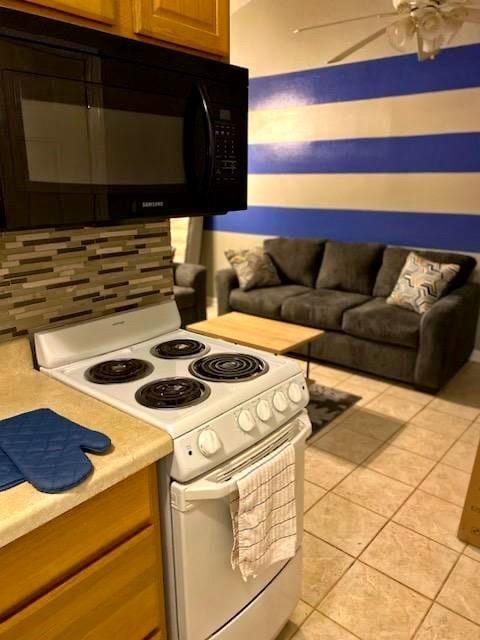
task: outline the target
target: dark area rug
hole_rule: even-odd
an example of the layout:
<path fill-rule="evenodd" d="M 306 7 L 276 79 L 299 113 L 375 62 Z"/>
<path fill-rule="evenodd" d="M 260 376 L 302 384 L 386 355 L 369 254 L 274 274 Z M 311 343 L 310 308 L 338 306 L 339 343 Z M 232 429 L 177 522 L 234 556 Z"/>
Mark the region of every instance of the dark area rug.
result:
<path fill-rule="evenodd" d="M 339 416 L 359 401 L 361 397 L 339 390 L 330 388 L 319 384 L 313 384 L 309 386 L 310 396 L 310 401 L 307 409 L 312 423 L 312 436 L 316 434 L 333 420 Z"/>

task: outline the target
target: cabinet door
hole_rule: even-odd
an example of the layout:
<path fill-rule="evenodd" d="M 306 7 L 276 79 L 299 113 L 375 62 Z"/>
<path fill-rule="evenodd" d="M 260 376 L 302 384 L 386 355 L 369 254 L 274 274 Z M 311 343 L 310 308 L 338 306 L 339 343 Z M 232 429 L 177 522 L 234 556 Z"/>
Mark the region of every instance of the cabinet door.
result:
<path fill-rule="evenodd" d="M 223 56 L 227 56 L 229 47 L 229 0 L 133 0 L 135 27 L 135 32 L 144 35 Z"/>
<path fill-rule="evenodd" d="M 104 556 L 0 624 L 0 640 L 142 640 L 147 637 L 165 638 L 162 609 L 163 602 L 161 567 L 159 563 L 159 533 L 155 527 L 150 526 L 108 554 Z"/>
<path fill-rule="evenodd" d="M 115 7 L 117 0 L 22 0 L 28 3 L 67 13 L 108 24 L 114 24 L 115 20 Z"/>

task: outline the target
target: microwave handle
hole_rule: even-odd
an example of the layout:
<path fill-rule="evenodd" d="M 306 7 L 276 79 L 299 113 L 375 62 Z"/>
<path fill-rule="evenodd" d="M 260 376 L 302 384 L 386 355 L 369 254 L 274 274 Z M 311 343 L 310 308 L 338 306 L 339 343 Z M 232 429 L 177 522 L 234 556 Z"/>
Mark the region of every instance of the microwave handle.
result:
<path fill-rule="evenodd" d="M 193 483 L 185 488 L 183 497 L 183 501 L 187 503 L 205 500 L 215 500 L 224 498 L 232 494 L 235 490 L 237 486 L 237 479 L 234 475 L 229 481 L 221 482 L 216 482 L 203 478 Z M 305 421 L 300 430 L 290 442 L 295 448 L 304 443 L 311 433 L 311 426 L 310 422 Z"/>
<path fill-rule="evenodd" d="M 207 144 L 205 156 L 205 166 L 206 168 L 204 182 L 204 196 L 208 195 L 211 189 L 215 166 L 215 138 L 213 121 L 208 94 L 205 86 L 201 83 L 196 85 L 199 99 L 200 107 L 205 120 L 207 136 Z"/>

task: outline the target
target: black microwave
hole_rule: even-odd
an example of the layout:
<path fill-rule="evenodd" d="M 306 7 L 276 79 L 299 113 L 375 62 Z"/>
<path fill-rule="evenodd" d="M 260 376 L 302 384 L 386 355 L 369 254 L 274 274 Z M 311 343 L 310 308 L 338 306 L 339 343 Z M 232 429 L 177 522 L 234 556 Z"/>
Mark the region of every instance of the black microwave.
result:
<path fill-rule="evenodd" d="M 218 214 L 247 208 L 247 166 L 248 71 L 243 68 L 11 10 L 0 9 L 0 118 L 1 226 L 5 229 L 25 229 L 48 226 L 127 223 L 151 218 Z"/>

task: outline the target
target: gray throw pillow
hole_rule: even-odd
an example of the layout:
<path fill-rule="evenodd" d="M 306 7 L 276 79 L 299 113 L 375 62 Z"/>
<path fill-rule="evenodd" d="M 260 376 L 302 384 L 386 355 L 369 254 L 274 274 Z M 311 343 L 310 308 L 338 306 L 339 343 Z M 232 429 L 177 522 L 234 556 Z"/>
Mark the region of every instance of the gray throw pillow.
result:
<path fill-rule="evenodd" d="M 226 250 L 225 255 L 238 277 L 240 288 L 245 291 L 256 288 L 280 285 L 281 281 L 274 265 L 270 257 L 264 253 L 263 248 L 257 248 L 252 250 Z"/>
<path fill-rule="evenodd" d="M 281 237 L 277 238 L 264 240 L 264 251 L 269 254 L 273 261 L 281 278 L 284 282 L 297 284 L 313 288 L 318 271 L 321 262 L 326 241 L 322 239 L 308 239 L 286 238 Z"/>
<path fill-rule="evenodd" d="M 384 245 L 373 243 L 346 243 L 329 241 L 326 245 L 322 265 L 316 283 L 316 288 L 339 290 L 367 295 L 371 295 L 377 274 L 380 267 Z"/>
<path fill-rule="evenodd" d="M 390 296 L 397 282 L 408 256 L 412 250 L 399 247 L 388 246 L 384 251 L 382 261 L 382 265 L 376 280 L 373 295 L 377 297 L 382 297 L 386 298 Z M 467 282 L 469 277 L 476 266 L 476 260 L 471 256 L 456 253 L 441 251 L 415 250 L 416 254 L 425 259 L 442 264 L 455 264 L 460 267 L 460 271 L 450 283 L 446 292 L 447 293 Z"/>
<path fill-rule="evenodd" d="M 411 251 L 408 257 L 393 291 L 386 303 L 412 309 L 420 314 L 426 313 L 441 297 L 446 290 L 450 282 L 456 277 L 460 270 L 460 266 L 453 264 L 443 264 L 427 260 Z"/>

